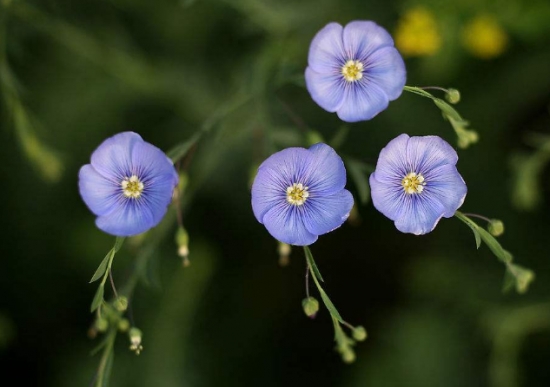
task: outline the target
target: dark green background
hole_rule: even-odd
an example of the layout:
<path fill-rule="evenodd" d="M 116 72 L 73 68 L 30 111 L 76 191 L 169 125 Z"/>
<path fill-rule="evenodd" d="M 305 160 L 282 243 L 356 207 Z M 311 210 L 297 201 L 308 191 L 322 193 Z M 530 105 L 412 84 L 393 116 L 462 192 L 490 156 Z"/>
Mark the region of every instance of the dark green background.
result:
<path fill-rule="evenodd" d="M 193 195 L 187 199 L 183 218 L 190 235 L 191 267 L 183 270 L 173 242 L 174 214 L 166 219 L 168 231 L 149 261 L 147 282 L 139 284 L 132 304 L 135 323 L 144 331 L 144 352 L 136 358 L 123 334 L 117 340 L 111 386 L 261 386 L 306 385 L 329 386 L 447 386 L 548 386 L 550 350 L 549 173 L 543 169 L 535 185 L 526 188 L 542 198 L 529 212 L 513 205 L 515 154 L 535 152 L 524 140 L 529 132 L 550 133 L 550 10 L 546 1 L 425 1 L 439 24 L 445 42 L 440 52 L 431 58 L 406 58 L 409 85 L 456 86 L 463 95 L 457 108 L 480 134 L 480 143 L 459 152 L 458 168 L 470 188 L 462 210 L 502 219 L 507 229 L 499 241 L 514 254 L 517 263 L 535 270 L 537 277 L 527 295 L 501 294 L 503 267 L 484 245 L 477 252 L 471 231 L 456 219 L 444 219 L 431 234 L 420 237 L 402 234 L 369 203 L 358 208 L 360 219 L 320 238 L 311 248 L 326 281 L 325 288 L 347 321 L 366 326 L 370 338 L 357 346 L 357 362 L 345 366 L 333 349 L 331 321 L 323 308 L 313 322 L 301 312 L 305 266 L 302 249 L 294 248 L 289 267 L 279 268 L 276 243 L 252 215 L 248 185 L 253 168 L 272 152 L 285 146 L 305 144 L 306 125 L 329 140 L 343 123 L 314 104 L 300 81 L 313 35 L 329 21 L 373 20 L 393 32 L 400 14 L 417 2 L 208 0 L 168 1 L 3 0 L 0 9 L 4 47 L 2 89 L 5 102 L 7 66 L 17 83 L 18 98 L 30 120 L 32 133 L 59 156 L 64 170 L 55 183 L 42 177 L 43 161 L 29 158 L 24 146 L 26 133 L 14 118 L 13 105 L 3 103 L 0 127 L 0 262 L 0 380 L 2 385 L 85 386 L 91 382 L 100 357 L 88 355 L 97 342 L 86 337 L 93 318 L 88 309 L 96 287 L 87 282 L 115 239 L 95 229 L 94 219 L 77 193 L 77 172 L 104 138 L 125 130 L 133 130 L 165 151 L 190 137 L 227 101 L 241 94 L 248 102 L 220 121 L 199 144 L 188 168 Z M 436 134 L 455 144 L 453 130 L 430 101 L 406 92 L 372 121 L 348 125 L 351 132 L 339 152 L 374 165 L 380 149 L 398 134 L 423 135 Z M 506 53 L 487 62 L 470 56 L 460 43 L 461 25 L 482 11 L 495 15 L 511 39 Z M 129 240 L 114 262 L 114 278 L 122 287 L 141 248 Z M 300 119 L 289 117 L 288 106 Z M 347 187 L 357 193 L 352 180 Z"/>

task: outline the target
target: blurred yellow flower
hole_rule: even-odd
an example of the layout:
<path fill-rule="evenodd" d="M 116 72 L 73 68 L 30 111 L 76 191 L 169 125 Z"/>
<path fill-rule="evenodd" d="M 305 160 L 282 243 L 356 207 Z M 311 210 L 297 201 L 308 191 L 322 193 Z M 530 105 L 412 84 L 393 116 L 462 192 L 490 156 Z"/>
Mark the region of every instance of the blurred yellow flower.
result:
<path fill-rule="evenodd" d="M 483 59 L 491 59 L 498 56 L 503 53 L 506 48 L 508 41 L 508 37 L 506 33 L 493 16 L 489 15 L 479 15 L 470 21 L 464 28 L 462 36 L 462 40 L 464 45 L 473 55 Z"/>
<path fill-rule="evenodd" d="M 441 45 L 441 39 L 434 16 L 428 9 L 419 6 L 409 9 L 401 18 L 398 23 L 395 33 L 395 43 L 397 48 L 403 55 L 410 56 L 426 56 L 431 55 L 437 52 Z"/>

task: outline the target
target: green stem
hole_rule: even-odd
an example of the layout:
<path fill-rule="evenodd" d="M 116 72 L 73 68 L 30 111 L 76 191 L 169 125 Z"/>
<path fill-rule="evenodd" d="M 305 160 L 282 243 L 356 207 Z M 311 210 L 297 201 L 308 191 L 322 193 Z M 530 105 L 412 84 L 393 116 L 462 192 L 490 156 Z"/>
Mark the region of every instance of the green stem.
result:
<path fill-rule="evenodd" d="M 108 366 L 110 358 L 113 354 L 112 355 L 113 348 L 117 333 L 117 329 L 115 328 L 110 330 L 110 332 L 106 342 L 105 348 L 104 348 L 98 369 L 96 381 L 95 386 L 100 387 L 106 386 L 104 380 L 109 377 L 109 371 Z"/>

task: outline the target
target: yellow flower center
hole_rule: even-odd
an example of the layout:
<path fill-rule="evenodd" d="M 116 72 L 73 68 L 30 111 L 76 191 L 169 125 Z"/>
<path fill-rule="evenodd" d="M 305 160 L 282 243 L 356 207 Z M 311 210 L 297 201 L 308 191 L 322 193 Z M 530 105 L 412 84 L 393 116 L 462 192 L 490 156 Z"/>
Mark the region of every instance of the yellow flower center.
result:
<path fill-rule="evenodd" d="M 132 175 L 130 178 L 126 178 L 121 182 L 121 186 L 123 191 L 124 196 L 128 198 L 136 199 L 140 197 L 144 188 L 144 185 L 139 179 L 136 175 Z"/>
<path fill-rule="evenodd" d="M 303 205 L 309 196 L 308 187 L 307 187 L 300 183 L 294 183 L 293 185 L 288 187 L 286 191 L 287 197 L 287 202 L 293 205 L 297 205 L 298 206 Z"/>
<path fill-rule="evenodd" d="M 356 60 L 348 60 L 344 65 L 341 70 L 341 72 L 345 80 L 349 82 L 359 81 L 363 76 L 363 65 L 360 61 Z"/>
<path fill-rule="evenodd" d="M 402 179 L 401 184 L 404 190 L 408 194 L 416 194 L 414 193 L 420 194 L 424 190 L 424 186 L 426 185 L 424 177 L 420 174 L 414 173 L 416 172 L 411 172 Z"/>

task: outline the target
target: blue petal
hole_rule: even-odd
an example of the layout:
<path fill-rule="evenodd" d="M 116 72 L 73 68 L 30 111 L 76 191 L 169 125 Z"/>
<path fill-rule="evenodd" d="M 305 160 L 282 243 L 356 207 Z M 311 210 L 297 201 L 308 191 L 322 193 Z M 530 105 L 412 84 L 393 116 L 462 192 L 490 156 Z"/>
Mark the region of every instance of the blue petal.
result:
<path fill-rule="evenodd" d="M 427 174 L 430 170 L 446 164 L 455 165 L 458 160 L 458 156 L 455 150 L 444 140 L 437 136 L 423 136 L 421 137 L 411 137 L 408 143 L 406 158 L 409 164 L 410 172 L 422 173 L 423 175 Z"/>
<path fill-rule="evenodd" d="M 354 21 L 347 24 L 343 32 L 344 49 L 346 53 L 346 59 L 359 60 L 364 63 L 373 52 L 378 49 L 385 46 L 393 46 L 394 44 L 392 37 L 386 30 L 375 23 L 371 21 Z"/>
<path fill-rule="evenodd" d="M 394 221 L 399 218 L 402 210 L 402 204 L 405 199 L 405 194 L 403 188 L 400 183 L 401 179 L 388 180 L 382 181 L 378 180 L 378 167 L 376 172 L 371 175 L 369 181 L 371 192 L 371 196 L 374 207 L 385 216 Z"/>
<path fill-rule="evenodd" d="M 152 215 L 152 227 L 156 226 L 162 219 L 166 213 L 168 207 L 172 201 L 173 191 L 177 184 L 177 174 L 174 180 L 174 174 L 170 173 L 166 173 L 164 174 L 155 176 L 146 181 L 142 195 L 140 198 L 145 202 Z"/>
<path fill-rule="evenodd" d="M 401 202 L 402 208 L 398 219 L 395 220 L 395 225 L 398 230 L 405 233 L 411 233 L 417 235 L 422 235 L 431 232 L 435 227 L 441 218 L 446 209 L 443 206 L 438 200 L 432 200 L 426 195 L 421 194 L 419 195 L 414 194 L 403 196 L 405 200 Z"/>
<path fill-rule="evenodd" d="M 133 147 L 137 144 L 143 142 L 142 138 L 137 134 L 133 132 L 123 132 L 107 139 L 94 151 L 91 157 L 91 163 L 95 170 L 104 176 L 115 181 L 120 182 L 121 178 L 128 177 L 128 174 L 131 173 L 132 161 L 131 157 Z"/>
<path fill-rule="evenodd" d="M 303 206 L 298 207 L 285 202 L 275 206 L 265 213 L 263 218 L 263 222 L 267 230 L 275 239 L 288 244 L 300 246 L 309 245 L 315 242 L 319 237 L 308 231 L 305 226 L 303 220 Z"/>
<path fill-rule="evenodd" d="M 407 162 L 407 148 L 410 137 L 406 134 L 402 134 L 389 142 L 381 151 L 377 163 L 375 171 L 376 180 L 382 183 L 393 184 L 397 184 L 400 186 L 401 181 L 407 173 L 411 172 L 409 162 Z"/>
<path fill-rule="evenodd" d="M 331 112 L 337 111 L 344 101 L 345 87 L 345 81 L 340 73 L 320 73 L 308 67 L 305 73 L 306 86 L 313 100 L 326 111 Z"/>
<path fill-rule="evenodd" d="M 350 192 L 345 189 L 329 196 L 310 196 L 303 206 L 305 208 L 303 221 L 308 231 L 316 235 L 321 235 L 329 232 L 341 226 L 348 217 L 354 203 L 354 199 Z"/>
<path fill-rule="evenodd" d="M 404 61 L 398 51 L 392 46 L 386 46 L 375 51 L 366 59 L 365 64 L 364 76 L 367 83 L 373 83 L 386 93 L 390 101 L 397 99 L 401 94 L 406 82 L 406 73 Z"/>
<path fill-rule="evenodd" d="M 260 223 L 264 223 L 263 218 L 266 212 L 278 204 L 286 202 L 286 188 L 291 185 L 282 179 L 275 169 L 267 168 L 260 168 L 255 178 L 251 191 L 253 212 L 256 218 Z"/>
<path fill-rule="evenodd" d="M 389 102 L 386 93 L 375 84 L 362 80 L 361 81 L 351 82 L 346 84 L 344 100 L 342 104 L 337 111 L 339 118 L 347 122 L 356 122 L 371 119 L 383 110 L 387 108 Z"/>
<path fill-rule="evenodd" d="M 150 208 L 145 201 L 138 199 L 129 199 L 122 201 L 119 205 L 115 207 L 113 212 L 103 216 L 99 216 L 96 220 L 97 227 L 107 233 L 117 236 L 130 236 L 139 234 L 146 231 L 156 225 L 153 215 Z"/>
<path fill-rule="evenodd" d="M 171 174 L 174 185 L 177 184 L 178 176 L 172 162 L 163 151 L 151 144 L 144 141 L 134 143 L 132 148 L 128 150 L 131 154 L 131 173 L 136 175 L 143 180 L 146 179 L 150 176 L 156 176 L 166 174 Z"/>
<path fill-rule="evenodd" d="M 310 196 L 326 196 L 340 191 L 345 188 L 346 180 L 346 172 L 344 164 L 342 160 L 332 147 L 322 143 L 310 146 L 309 151 L 311 155 L 301 174 L 305 177 L 304 184 L 309 187 Z"/>
<path fill-rule="evenodd" d="M 430 199 L 439 201 L 445 210 L 442 216 L 448 218 L 454 216 L 455 212 L 463 204 L 467 191 L 467 187 L 463 179 L 454 165 L 447 164 L 427 172 L 424 176 L 427 183 L 422 194 L 429 195 Z"/>
<path fill-rule="evenodd" d="M 110 213 L 118 205 L 118 201 L 122 194 L 120 185 L 115 183 L 101 175 L 89 164 L 82 166 L 79 172 L 79 191 L 84 201 L 90 210 L 96 215 L 104 215 Z"/>
<path fill-rule="evenodd" d="M 340 24 L 332 22 L 328 24 L 316 34 L 310 45 L 308 60 L 309 67 L 311 67 L 314 71 L 322 73 L 331 73 L 335 71 L 339 73 L 341 67 L 345 62 L 345 53 L 343 47 L 342 34 L 343 28 Z"/>

